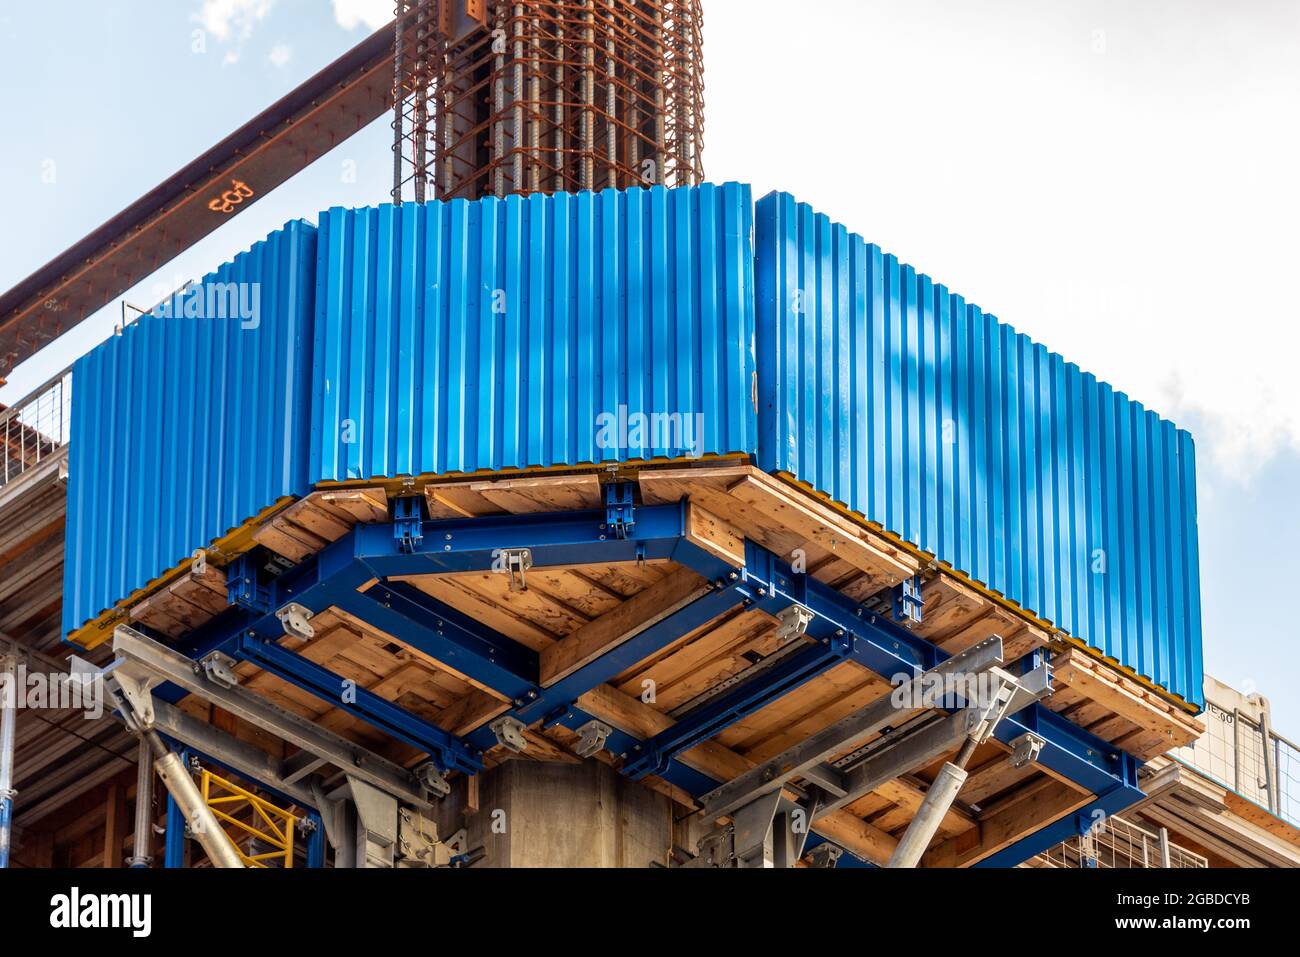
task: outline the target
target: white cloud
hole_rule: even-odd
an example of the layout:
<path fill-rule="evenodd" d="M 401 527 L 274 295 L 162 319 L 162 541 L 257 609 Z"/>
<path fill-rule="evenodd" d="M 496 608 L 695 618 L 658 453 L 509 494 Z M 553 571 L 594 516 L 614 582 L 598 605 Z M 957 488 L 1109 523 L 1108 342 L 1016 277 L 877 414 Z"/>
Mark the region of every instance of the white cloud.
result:
<path fill-rule="evenodd" d="M 282 42 L 277 42 L 272 48 L 269 54 L 269 60 L 272 65 L 278 68 L 282 68 L 286 66 L 292 58 L 292 48 L 288 45 Z"/>
<path fill-rule="evenodd" d="M 756 196 L 785 189 L 1193 433 L 1200 467 L 1247 484 L 1274 459 L 1300 452 L 1300 303 L 1290 289 L 1300 255 L 1300 127 L 1286 121 L 1300 105 L 1300 40 L 1294 7 L 1187 2 L 1194 16 L 1178 5 L 1026 5 L 1006 0 L 971 6 L 928 0 L 905 4 L 836 0 L 817 3 L 819 15 L 772 28 L 784 7 L 778 0 L 753 0 L 745 4 L 711 4 L 706 42 L 707 102 L 705 167 L 711 179 L 754 183 Z M 764 65 L 778 62 L 800 82 L 772 83 Z M 841 92 L 809 97 L 808 89 Z"/>
<path fill-rule="evenodd" d="M 241 41 L 251 36 L 254 26 L 268 15 L 274 0 L 203 0 L 200 10 L 190 18 L 221 42 L 233 39 Z"/>
<path fill-rule="evenodd" d="M 393 22 L 395 6 L 393 0 L 333 0 L 333 8 L 336 21 L 346 30 L 352 30 L 362 25 L 373 31 Z"/>

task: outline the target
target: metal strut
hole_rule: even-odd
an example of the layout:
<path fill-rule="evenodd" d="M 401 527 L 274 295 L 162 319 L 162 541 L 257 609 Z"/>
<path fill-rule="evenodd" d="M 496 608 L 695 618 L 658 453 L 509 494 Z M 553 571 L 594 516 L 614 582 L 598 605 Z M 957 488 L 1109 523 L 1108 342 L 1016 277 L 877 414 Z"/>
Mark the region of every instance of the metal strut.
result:
<path fill-rule="evenodd" d="M 701 798 L 702 813 L 709 819 L 731 818 L 733 822 L 702 840 L 699 854 L 687 866 L 792 866 L 801 854 L 808 830 L 817 819 L 856 800 L 890 780 L 924 766 L 956 748 L 954 760 L 945 762 L 890 860 L 889 867 L 913 867 L 919 861 L 967 778 L 965 767 L 977 747 L 990 739 L 1002 719 L 1050 693 L 1050 667 L 1038 659 L 1029 673 L 1018 677 L 1001 668 L 1002 640 L 995 635 L 897 687 L 894 693 L 879 699 Z M 952 713 L 930 711 L 945 704 L 932 699 L 935 686 L 965 689 Z M 854 745 L 884 730 L 883 736 L 854 751 Z M 920 711 L 921 716 L 907 721 L 906 715 Z"/>

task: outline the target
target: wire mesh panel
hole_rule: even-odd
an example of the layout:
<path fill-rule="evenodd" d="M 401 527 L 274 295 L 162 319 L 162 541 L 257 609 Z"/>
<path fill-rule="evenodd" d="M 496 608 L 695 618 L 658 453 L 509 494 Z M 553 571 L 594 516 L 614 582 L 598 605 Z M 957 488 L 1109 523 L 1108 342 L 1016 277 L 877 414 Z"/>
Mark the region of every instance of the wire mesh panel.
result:
<path fill-rule="evenodd" d="M 1300 748 L 1282 736 L 1274 734 L 1272 738 L 1276 776 L 1276 803 L 1275 814 L 1295 826 L 1300 827 Z"/>
<path fill-rule="evenodd" d="M 69 432 L 71 392 L 71 370 L 64 370 L 9 408 L 0 407 L 0 487 L 48 459 L 67 444 Z"/>
<path fill-rule="evenodd" d="M 399 42 L 395 53 L 395 200 L 495 196 L 517 193 L 594 190 L 645 185 L 686 186 L 702 182 L 703 113 L 702 19 L 701 0 L 396 0 Z"/>
<path fill-rule="evenodd" d="M 1164 868 L 1159 835 L 1114 816 L 1107 818 L 1088 833 L 1065 842 L 1039 855 L 1027 866 L 1069 868 L 1095 867 L 1103 869 Z M 1205 858 L 1169 842 L 1168 847 L 1168 867 L 1175 869 L 1204 868 L 1209 866 Z"/>
<path fill-rule="evenodd" d="M 1268 728 L 1266 710 L 1258 710 L 1258 720 L 1237 709 L 1230 710 L 1209 702 L 1202 716 L 1207 730 L 1194 744 L 1170 752 L 1171 756 L 1296 826 L 1300 826 L 1300 751 L 1292 742 Z"/>

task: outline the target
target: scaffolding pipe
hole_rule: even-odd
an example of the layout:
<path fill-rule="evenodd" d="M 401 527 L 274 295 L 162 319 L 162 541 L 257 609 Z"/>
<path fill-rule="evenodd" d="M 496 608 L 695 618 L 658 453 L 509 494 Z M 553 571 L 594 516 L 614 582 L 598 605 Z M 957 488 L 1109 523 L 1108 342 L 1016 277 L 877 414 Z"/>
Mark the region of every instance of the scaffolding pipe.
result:
<path fill-rule="evenodd" d="M 168 748 L 156 731 L 149 730 L 142 733 L 142 739 L 146 742 L 154 757 L 158 773 L 181 815 L 189 825 L 191 833 L 207 853 L 215 868 L 238 869 L 244 866 L 235 846 L 222 828 L 178 756 Z M 175 825 L 169 820 L 169 828 Z"/>
<path fill-rule="evenodd" d="M 1280 807 L 1277 774 L 1274 758 L 1273 745 L 1268 710 L 1261 710 L 1258 730 L 1260 734 L 1265 774 L 1265 781 L 1268 809 L 1275 816 L 1279 815 Z"/>
<path fill-rule="evenodd" d="M 127 862 L 129 868 L 150 868 L 152 861 L 151 853 L 153 786 L 153 760 L 151 748 L 147 742 L 142 740 L 138 747 L 133 853 Z"/>
<path fill-rule="evenodd" d="M 13 772 L 15 749 L 16 715 L 18 702 L 17 673 L 17 660 L 15 655 L 7 654 L 0 662 L 0 674 L 4 679 L 0 686 L 0 869 L 7 869 L 9 865 L 12 837 L 13 807 L 17 792 L 13 787 Z"/>
<path fill-rule="evenodd" d="M 914 818 L 900 840 L 887 865 L 890 868 L 913 868 L 917 866 L 967 778 L 969 773 L 951 762 L 945 762 L 927 792 Z"/>

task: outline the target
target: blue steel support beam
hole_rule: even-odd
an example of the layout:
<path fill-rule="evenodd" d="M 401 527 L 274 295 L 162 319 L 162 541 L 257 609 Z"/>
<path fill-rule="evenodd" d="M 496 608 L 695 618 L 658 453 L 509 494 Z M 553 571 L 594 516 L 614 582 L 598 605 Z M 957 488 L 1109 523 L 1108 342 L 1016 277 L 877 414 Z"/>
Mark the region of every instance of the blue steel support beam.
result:
<path fill-rule="evenodd" d="M 526 725 L 549 718 L 554 714 L 571 708 L 578 698 L 665 647 L 673 641 L 746 601 L 747 596 L 743 576 L 735 575 L 735 581 L 724 580 L 722 585 L 631 637 L 603 655 L 539 692 L 524 706 L 516 708 L 509 713 Z M 495 734 L 485 725 L 468 735 L 466 741 L 476 749 L 486 751 L 496 743 Z"/>
<path fill-rule="evenodd" d="M 747 541 L 745 579 L 761 598 L 757 606 L 773 611 L 797 602 L 814 613 L 807 634 L 817 637 L 835 636 L 842 632 L 855 638 L 850 656 L 868 669 L 887 678 L 900 674 L 910 676 L 931 669 L 950 656 L 934 645 L 878 615 L 867 611 L 829 586 L 807 576 L 795 574 L 786 563 L 757 544 Z M 1036 703 L 1000 721 L 994 735 L 1005 744 L 1030 731 L 1046 740 L 1037 762 L 1095 794 L 1106 793 L 1126 774 L 1125 761 L 1133 759 L 1120 749 Z"/>
<path fill-rule="evenodd" d="M 173 797 L 169 794 L 167 800 L 167 816 L 165 832 L 164 869 L 178 869 L 184 867 L 185 833 L 185 824 L 182 818 L 180 810 Z"/>
<path fill-rule="evenodd" d="M 186 835 L 186 823 L 178 805 L 169 790 L 167 798 L 167 807 L 164 850 L 164 869 L 180 869 L 184 867 L 184 859 Z M 180 750 L 178 756 L 183 767 L 188 768 L 190 756 L 188 750 Z"/>
<path fill-rule="evenodd" d="M 344 679 L 330 670 L 267 639 L 247 634 L 241 636 L 230 648 L 233 657 L 250 662 L 368 723 L 387 734 L 428 754 L 441 770 L 476 774 L 482 767 L 481 757 L 462 740 L 381 697 Z"/>
<path fill-rule="evenodd" d="M 676 759 L 670 759 L 665 768 L 656 775 L 695 798 L 715 789 L 720 782 L 709 776 L 692 768 Z M 605 750 L 625 761 L 635 756 L 642 746 L 641 740 L 614 727 L 606 741 Z M 554 715 L 543 723 L 545 727 L 560 725 L 575 732 L 593 717 L 575 706 Z"/>
<path fill-rule="evenodd" d="M 313 811 L 307 815 L 308 819 L 312 824 L 307 843 L 306 866 L 310 869 L 317 869 L 325 867 L 326 841 L 326 834 L 320 814 Z"/>
<path fill-rule="evenodd" d="M 335 596 L 334 605 L 520 704 L 530 700 L 529 695 L 538 691 L 539 657 L 536 652 L 481 625 L 468 616 L 404 583 L 380 583 L 363 592 L 347 591 Z"/>
<path fill-rule="evenodd" d="M 648 774 L 662 774 L 670 759 L 714 736 L 727 727 L 797 688 L 841 661 L 849 654 L 853 641 L 845 636 L 816 641 L 809 647 L 792 654 L 765 673 L 758 675 L 694 709 L 669 728 L 637 747 L 638 757 L 623 765 L 623 773 L 638 780 Z"/>
<path fill-rule="evenodd" d="M 280 627 L 272 612 L 292 599 L 316 611 L 337 603 L 382 628 L 434 655 L 456 656 L 462 667 L 493 679 L 483 683 L 520 702 L 512 713 L 527 725 L 544 718 L 577 728 L 583 721 L 553 717 L 573 713 L 576 699 L 689 630 L 741 603 L 774 614 L 796 602 L 814 612 L 807 636 L 820 641 L 843 640 L 852 659 L 886 677 L 929 670 L 947 657 L 940 649 L 815 580 L 795 573 L 773 553 L 746 541 L 746 568 L 737 570 L 686 540 L 684 505 L 638 508 L 632 538 L 619 539 L 599 511 L 422 522 L 418 541 L 396 539 L 393 523 L 362 526 L 272 583 L 267 612 L 233 616 L 200 636 L 201 647 L 226 648 L 245 635 L 279 638 Z M 406 589 L 387 584 L 356 592 L 370 579 L 391 576 L 492 569 L 501 548 L 529 547 L 535 567 L 665 558 L 684 564 L 715 583 L 718 588 L 549 688 L 538 689 L 532 658 L 505 655 L 515 643 Z M 1136 765 L 1129 755 L 1037 704 L 1000 723 L 996 736 L 1005 743 L 1030 730 L 1046 740 L 1038 762 L 1120 807 L 1132 803 L 1141 793 L 1124 778 Z M 660 775 L 698 796 L 717 783 L 671 759 L 701 733 L 715 734 L 748 710 L 737 700 L 703 713 L 679 733 L 651 747 Z M 621 733 L 611 738 L 610 749 L 633 758 L 633 769 L 643 774 L 637 742 Z M 463 741 L 472 753 L 492 747 L 496 738 L 483 726 Z M 399 714 L 388 715 L 398 728 L 411 728 L 405 711 L 384 701 Z M 330 675 L 327 700 L 337 701 L 338 677 Z"/>
<path fill-rule="evenodd" d="M 1092 824 L 1100 815 L 1108 817 L 1131 806 L 1144 797 L 1136 782 L 1136 760 L 1126 754 L 1125 777 L 1131 772 L 1131 778 L 1113 786 L 1110 790 L 1098 796 L 1082 810 L 1068 815 L 1027 836 L 998 852 L 976 863 L 974 867 L 1014 867 L 1042 852 L 1080 833 L 1081 824 Z"/>

